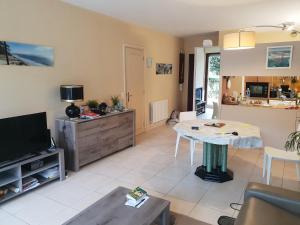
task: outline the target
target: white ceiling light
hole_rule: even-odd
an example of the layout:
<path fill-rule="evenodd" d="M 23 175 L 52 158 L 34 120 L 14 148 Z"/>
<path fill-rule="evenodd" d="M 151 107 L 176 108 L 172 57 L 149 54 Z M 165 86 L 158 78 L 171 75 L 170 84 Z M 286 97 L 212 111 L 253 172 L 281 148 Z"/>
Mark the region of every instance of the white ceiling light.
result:
<path fill-rule="evenodd" d="M 223 45 L 224 50 L 234 50 L 247 49 L 254 48 L 255 46 L 255 32 L 251 31 L 240 31 L 238 32 L 225 34 L 224 36 Z"/>
<path fill-rule="evenodd" d="M 289 26 L 288 26 L 286 30 L 292 32 L 294 29 L 295 31 L 295 25 L 294 24 Z"/>
<path fill-rule="evenodd" d="M 297 37 L 300 32 L 299 30 L 297 30 L 294 22 L 287 22 L 277 25 L 263 25 L 255 26 L 255 28 L 277 28 L 283 30 L 281 31 L 286 31 L 290 32 L 290 36 L 293 37 Z"/>
<path fill-rule="evenodd" d="M 295 23 L 293 22 L 284 22 L 286 23 L 282 23 L 278 25 L 258 25 L 253 27 L 256 28 L 277 28 L 282 30 L 283 31 L 291 31 L 295 29 Z"/>
<path fill-rule="evenodd" d="M 213 46 L 213 44 L 212 40 L 203 40 L 203 48 L 208 48 Z"/>

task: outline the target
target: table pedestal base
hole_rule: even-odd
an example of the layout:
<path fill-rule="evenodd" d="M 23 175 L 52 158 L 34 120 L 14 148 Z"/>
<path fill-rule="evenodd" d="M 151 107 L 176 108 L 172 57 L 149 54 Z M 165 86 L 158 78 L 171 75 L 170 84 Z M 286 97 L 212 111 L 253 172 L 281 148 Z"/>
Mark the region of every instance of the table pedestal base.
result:
<path fill-rule="evenodd" d="M 209 181 L 221 183 L 233 180 L 233 173 L 231 170 L 227 169 L 227 172 L 222 172 L 220 168 L 214 169 L 210 173 L 208 172 L 206 167 L 202 165 L 202 166 L 197 167 L 196 172 L 195 170 L 195 175 L 199 177 L 204 180 Z"/>
<path fill-rule="evenodd" d="M 222 183 L 233 179 L 233 172 L 227 169 L 227 163 L 228 145 L 220 145 L 204 142 L 203 145 L 203 165 L 197 168 L 195 174 L 204 180 Z"/>

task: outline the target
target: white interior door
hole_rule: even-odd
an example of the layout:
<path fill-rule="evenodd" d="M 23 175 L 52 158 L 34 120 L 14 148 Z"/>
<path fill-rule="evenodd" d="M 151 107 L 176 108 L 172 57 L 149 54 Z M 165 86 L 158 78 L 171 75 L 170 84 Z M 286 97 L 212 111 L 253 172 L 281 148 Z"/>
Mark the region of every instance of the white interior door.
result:
<path fill-rule="evenodd" d="M 136 133 L 138 134 L 143 132 L 145 128 L 145 102 L 144 79 L 144 50 L 136 48 L 129 47 L 125 47 L 125 69 L 126 99 L 127 107 L 136 110 Z"/>

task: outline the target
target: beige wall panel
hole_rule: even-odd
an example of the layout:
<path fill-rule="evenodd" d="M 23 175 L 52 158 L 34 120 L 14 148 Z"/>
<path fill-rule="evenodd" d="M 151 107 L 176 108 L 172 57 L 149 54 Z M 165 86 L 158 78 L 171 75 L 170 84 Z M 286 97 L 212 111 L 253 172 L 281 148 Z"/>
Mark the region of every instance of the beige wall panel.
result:
<path fill-rule="evenodd" d="M 128 24 L 115 19 L 73 6 L 57 0 L 0 0 L 0 25 L 1 29 L 0 40 L 14 41 L 52 46 L 55 50 L 55 67 L 33 67 L 11 66 L 0 66 L 0 118 L 42 111 L 47 111 L 49 128 L 53 128 L 55 118 L 64 114 L 64 110 L 67 104 L 60 102 L 59 89 L 60 84 L 83 84 L 85 89 L 85 99 L 96 99 L 110 103 L 110 95 L 121 95 L 124 90 L 123 51 L 123 45 L 128 44 L 142 46 L 145 50 L 145 56 L 154 58 L 152 68 L 145 68 L 145 90 L 146 99 L 145 106 L 147 126 L 149 125 L 149 102 L 164 99 L 169 99 L 169 111 L 179 107 L 178 62 L 179 52 L 183 45 L 181 40 L 166 34 Z M 166 76 L 155 76 L 155 62 L 173 63 L 173 74 Z"/>

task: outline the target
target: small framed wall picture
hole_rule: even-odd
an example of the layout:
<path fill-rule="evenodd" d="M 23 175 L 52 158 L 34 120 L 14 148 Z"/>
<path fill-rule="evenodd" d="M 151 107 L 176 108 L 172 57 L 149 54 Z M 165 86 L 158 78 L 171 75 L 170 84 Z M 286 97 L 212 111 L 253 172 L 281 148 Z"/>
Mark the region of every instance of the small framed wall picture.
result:
<path fill-rule="evenodd" d="M 173 73 L 173 66 L 172 64 L 158 63 L 156 65 L 156 75 L 169 75 Z"/>
<path fill-rule="evenodd" d="M 276 46 L 272 47 L 268 47 L 267 49 L 266 66 L 267 69 L 287 69 L 291 68 L 292 59 L 293 47 L 294 46 Z"/>

